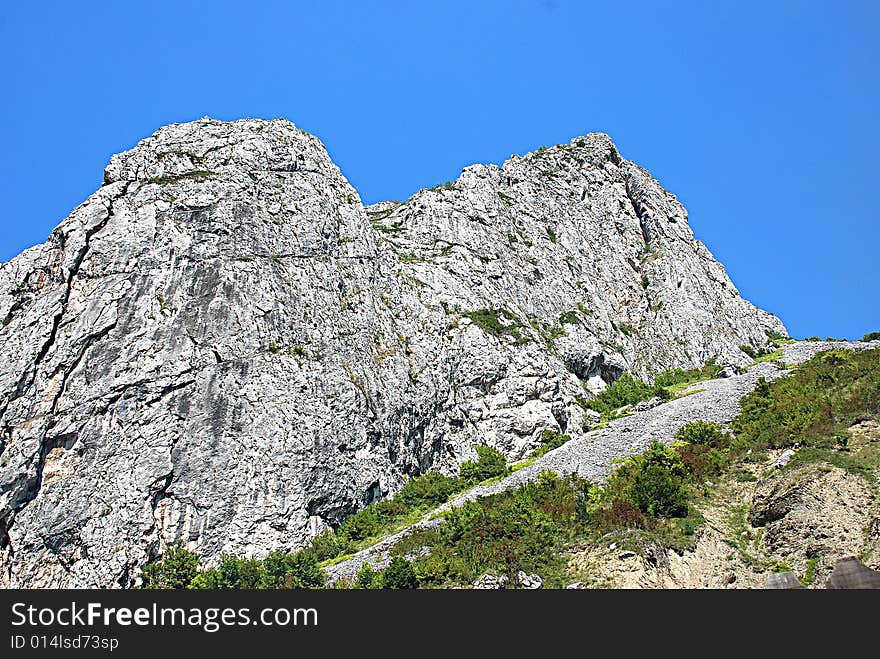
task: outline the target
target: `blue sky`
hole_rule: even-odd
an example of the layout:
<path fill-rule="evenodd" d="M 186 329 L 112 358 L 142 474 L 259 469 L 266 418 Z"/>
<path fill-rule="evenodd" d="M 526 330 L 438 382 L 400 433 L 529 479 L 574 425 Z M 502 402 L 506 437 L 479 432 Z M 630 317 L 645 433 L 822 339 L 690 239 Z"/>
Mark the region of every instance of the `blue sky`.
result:
<path fill-rule="evenodd" d="M 0 4 L 0 60 L 4 101 L 0 107 L 0 261 L 42 241 L 65 216 L 99 186 L 110 154 L 129 148 L 163 124 L 200 118 L 285 117 L 323 139 L 335 161 L 367 202 L 408 197 L 419 188 L 457 177 L 462 167 L 475 162 L 502 162 L 506 157 L 592 131 L 609 132 L 624 155 L 647 168 L 688 207 L 693 230 L 721 260 L 744 296 L 781 317 L 793 335 L 858 337 L 880 327 L 880 219 L 877 208 L 876 158 L 880 150 L 879 2 L 743 1 L 691 2 L 550 0 L 495 2 L 226 2 L 152 1 L 148 3 L 75 1 Z"/>

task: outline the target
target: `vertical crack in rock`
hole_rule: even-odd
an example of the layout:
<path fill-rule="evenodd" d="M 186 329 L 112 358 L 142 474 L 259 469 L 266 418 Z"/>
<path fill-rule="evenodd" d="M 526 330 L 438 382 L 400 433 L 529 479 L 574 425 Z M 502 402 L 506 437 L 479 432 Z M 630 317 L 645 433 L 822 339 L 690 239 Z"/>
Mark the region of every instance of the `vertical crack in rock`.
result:
<path fill-rule="evenodd" d="M 73 361 L 67 367 L 62 369 L 61 365 L 54 371 L 53 376 L 62 373 L 62 380 L 54 397 L 51 404 L 49 414 L 54 416 L 60 399 L 66 391 L 67 383 L 70 376 L 82 361 L 88 351 L 91 347 L 109 334 L 119 324 L 115 320 L 112 324 L 95 333 L 89 335 L 83 340 L 81 349 Z M 53 424 L 50 422 L 47 430 L 51 428 Z"/>
<path fill-rule="evenodd" d="M 161 502 L 165 499 L 171 498 L 168 491 L 174 479 L 175 474 L 174 451 L 181 436 L 175 434 L 172 438 L 169 454 L 170 471 L 155 481 L 151 487 L 155 489 L 150 498 L 150 507 L 152 522 L 152 530 L 148 535 L 155 535 L 155 542 L 150 543 L 147 552 L 150 562 L 158 558 L 161 541 L 161 532 L 157 518 L 157 511 Z M 182 390 L 196 383 L 196 379 L 191 379 L 164 387 L 157 395 L 146 404 L 153 405 L 169 395 Z M 123 579 L 129 584 L 133 582 L 130 572 L 130 566 L 126 566 L 119 582 L 122 587 L 126 587 L 121 585 Z"/>
<path fill-rule="evenodd" d="M 67 310 L 67 305 L 71 295 L 74 281 L 78 274 L 81 266 L 90 249 L 90 242 L 93 236 L 105 228 L 114 215 L 114 204 L 127 193 L 132 182 L 126 182 L 120 193 L 110 200 L 105 218 L 86 232 L 83 246 L 75 258 L 67 277 L 64 292 L 61 299 L 61 309 L 53 318 L 53 322 L 49 336 L 43 344 L 35 357 L 33 364 L 20 376 L 15 388 L 14 394 L 9 398 L 0 411 L 0 419 L 5 423 L 4 417 L 9 405 L 24 395 L 34 384 L 40 365 L 56 341 L 59 328 Z"/>
<path fill-rule="evenodd" d="M 625 188 L 627 198 L 639 222 L 640 230 L 643 242 L 646 247 L 651 243 L 651 234 L 650 229 L 647 224 L 648 217 L 641 200 L 636 199 L 632 181 L 633 175 L 628 171 L 624 171 L 624 178 Z"/>
<path fill-rule="evenodd" d="M 148 561 L 151 562 L 159 558 L 161 545 L 161 539 L 162 531 L 157 519 L 157 510 L 162 500 L 169 498 L 168 490 L 173 482 L 174 474 L 174 465 L 172 459 L 170 471 L 163 477 L 155 481 L 153 485 L 156 489 L 152 494 L 150 498 L 150 506 L 152 521 L 153 521 L 152 530 L 148 535 L 155 535 L 155 540 L 147 547 Z M 170 455 L 173 456 L 174 448 L 177 442 L 172 440 Z"/>
<path fill-rule="evenodd" d="M 45 425 L 41 435 L 34 477 L 27 480 L 16 498 L 9 502 L 7 511 L 0 519 L 0 550 L 10 547 L 9 534 L 16 514 L 37 497 L 42 486 L 43 474 L 46 458 L 51 450 L 60 446 L 59 440 L 47 436 L 57 422 L 54 416 L 58 403 L 66 388 L 67 380 L 70 375 L 81 362 L 88 349 L 96 342 L 107 335 L 116 325 L 115 321 L 111 326 L 88 336 L 84 339 L 82 348 L 69 367 L 65 368 L 59 388 L 50 405 Z M 91 239 L 106 226 L 114 216 L 114 204 L 126 194 L 131 183 L 127 182 L 118 195 L 111 199 L 107 207 L 107 216 L 86 232 L 83 246 L 75 258 L 67 277 L 65 290 L 61 300 L 61 310 L 54 316 L 49 336 L 37 354 L 30 369 L 30 381 L 26 386 L 22 386 L 23 381 L 28 377 L 28 372 L 23 373 L 16 387 L 16 391 L 0 412 L 0 420 L 3 420 L 3 431 L 9 430 L 4 418 L 9 405 L 20 397 L 33 386 L 40 366 L 57 339 L 58 330 L 67 311 L 67 306 L 71 297 L 75 280 L 90 249 Z M 10 548 L 10 558 L 15 557 Z M 61 370 L 60 365 L 56 374 Z"/>

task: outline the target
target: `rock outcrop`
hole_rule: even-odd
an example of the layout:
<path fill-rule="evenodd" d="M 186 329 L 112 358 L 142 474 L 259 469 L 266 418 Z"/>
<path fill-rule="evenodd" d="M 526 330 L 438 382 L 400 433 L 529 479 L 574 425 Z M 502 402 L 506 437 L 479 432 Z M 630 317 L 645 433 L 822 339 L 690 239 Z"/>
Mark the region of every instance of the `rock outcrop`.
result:
<path fill-rule="evenodd" d="M 418 193 L 404 204 L 388 202 L 365 208 L 318 140 L 282 120 L 202 121 L 168 126 L 110 161 L 102 187 L 63 221 L 48 239 L 0 268 L 0 586 L 130 587 L 142 566 L 181 540 L 210 560 L 222 551 L 256 555 L 303 546 L 311 536 L 426 470 L 454 471 L 478 443 L 488 443 L 515 460 L 536 446 L 544 429 L 579 435 L 585 414 L 577 401 L 627 371 L 646 378 L 664 368 L 702 365 L 709 357 L 734 366 L 751 361 L 738 346 L 764 347 L 769 334 L 786 332 L 778 319 L 744 301 L 707 248 L 693 238 L 684 208 L 641 168 L 621 157 L 607 135 L 593 134 L 497 165 L 467 167 L 456 182 Z"/>

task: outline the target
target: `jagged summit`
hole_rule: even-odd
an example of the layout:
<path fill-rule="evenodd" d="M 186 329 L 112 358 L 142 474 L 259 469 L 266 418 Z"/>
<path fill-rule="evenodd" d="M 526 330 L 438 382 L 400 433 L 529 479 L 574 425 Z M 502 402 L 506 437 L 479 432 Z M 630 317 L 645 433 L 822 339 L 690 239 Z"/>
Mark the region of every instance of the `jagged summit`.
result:
<path fill-rule="evenodd" d="M 620 157 L 607 135 L 592 134 L 495 165 L 468 166 L 454 183 L 420 191 L 405 203 L 386 202 L 366 208 L 317 139 L 284 120 L 221 122 L 207 119 L 164 127 L 129 151 L 114 156 L 105 171 L 105 184 L 56 228 L 49 239 L 0 267 L 0 586 L 130 586 L 143 566 L 168 544 L 182 540 L 210 559 L 223 551 L 255 555 L 303 546 L 313 534 L 401 485 L 405 477 L 432 469 L 453 472 L 479 442 L 493 445 L 513 460 L 530 452 L 545 429 L 581 434 L 585 412 L 577 402 L 627 370 L 644 377 L 673 366 L 698 366 L 711 357 L 732 365 L 749 362 L 738 346 L 762 347 L 769 333 L 785 333 L 779 320 L 745 302 L 705 246 L 693 239 L 684 208 L 641 168 Z"/>

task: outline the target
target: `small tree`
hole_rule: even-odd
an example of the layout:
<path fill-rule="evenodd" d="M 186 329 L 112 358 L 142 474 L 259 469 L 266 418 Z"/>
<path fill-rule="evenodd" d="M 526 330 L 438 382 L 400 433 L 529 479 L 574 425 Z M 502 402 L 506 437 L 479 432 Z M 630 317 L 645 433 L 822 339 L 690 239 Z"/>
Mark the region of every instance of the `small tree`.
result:
<path fill-rule="evenodd" d="M 652 517 L 673 517 L 686 515 L 688 511 L 688 502 L 689 496 L 686 484 L 688 473 L 680 455 L 674 450 L 655 441 L 642 455 L 632 457 L 626 461 L 610 477 L 606 486 L 606 494 L 610 499 L 619 498 L 628 501 L 637 507 L 643 513 Z"/>
<path fill-rule="evenodd" d="M 378 587 L 380 576 L 370 565 L 369 563 L 365 562 L 359 571 L 356 578 L 356 587 L 360 589 L 374 589 Z"/>
<path fill-rule="evenodd" d="M 418 581 L 413 567 L 411 563 L 402 557 L 394 557 L 382 573 L 381 578 L 382 587 L 388 589 L 414 589 L 418 587 Z"/>
<path fill-rule="evenodd" d="M 243 559 L 230 554 L 221 554 L 218 567 L 200 572 L 191 582 L 190 588 L 195 589 L 228 590 L 235 590 L 256 589 L 264 586 L 265 580 L 265 575 L 262 563 L 255 559 Z"/>
<path fill-rule="evenodd" d="M 481 482 L 490 478 L 505 475 L 508 471 L 504 456 L 496 450 L 487 446 L 480 445 L 474 448 L 479 458 L 477 462 L 469 461 L 462 463 L 460 470 L 461 478 L 473 484 Z"/>
<path fill-rule="evenodd" d="M 327 578 L 325 573 L 319 566 L 316 558 L 308 549 L 289 556 L 287 563 L 287 572 L 282 586 L 287 589 L 316 589 L 324 586 Z"/>
<path fill-rule="evenodd" d="M 186 589 L 198 571 L 199 555 L 189 551 L 180 544 L 166 550 L 160 561 L 146 566 L 142 573 L 143 589 Z"/>
<path fill-rule="evenodd" d="M 311 550 L 307 549 L 293 554 L 289 554 L 277 550 L 270 553 L 263 561 L 263 572 L 259 587 L 270 589 L 297 589 L 320 588 L 326 583 L 326 574 L 318 565 L 317 557 Z"/>
<path fill-rule="evenodd" d="M 312 539 L 310 549 L 318 561 L 335 558 L 340 555 L 348 553 L 353 549 L 352 544 L 348 539 L 338 537 L 332 530 L 326 530 Z"/>
<path fill-rule="evenodd" d="M 406 482 L 401 490 L 394 496 L 394 500 L 410 508 L 427 507 L 432 507 L 446 502 L 450 496 L 461 490 L 463 486 L 461 479 L 448 477 L 436 472 L 428 472 Z"/>
<path fill-rule="evenodd" d="M 643 455 L 636 459 L 630 488 L 633 503 L 645 513 L 654 517 L 673 517 L 686 515 L 688 511 L 688 494 L 686 483 L 687 471 L 678 453 L 658 442 L 654 442 Z"/>
<path fill-rule="evenodd" d="M 689 423 L 679 428 L 675 435 L 677 440 L 689 443 L 712 448 L 720 448 L 728 444 L 729 438 L 718 424 L 701 420 L 697 420 Z"/>

